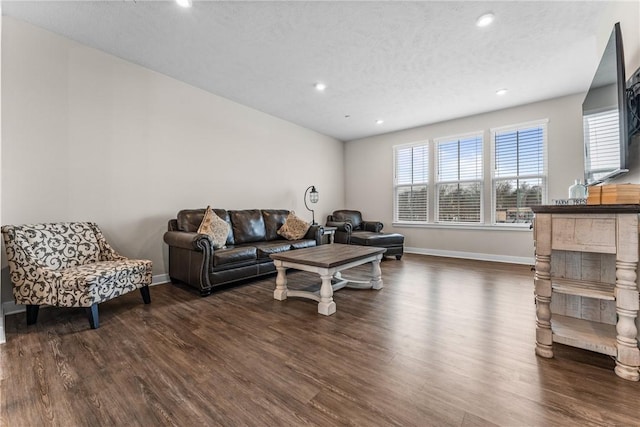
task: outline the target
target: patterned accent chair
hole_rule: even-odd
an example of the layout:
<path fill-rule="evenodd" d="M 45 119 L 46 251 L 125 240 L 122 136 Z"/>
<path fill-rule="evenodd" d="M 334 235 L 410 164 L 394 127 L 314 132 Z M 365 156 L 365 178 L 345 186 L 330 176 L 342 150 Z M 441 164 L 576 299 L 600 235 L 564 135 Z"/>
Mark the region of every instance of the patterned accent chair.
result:
<path fill-rule="evenodd" d="M 149 285 L 152 279 L 152 261 L 129 259 L 117 253 L 106 241 L 102 233 L 96 224 L 89 222 L 70 222 L 13 226 L 9 225 L 1 228 L 4 241 L 13 289 L 13 293 L 16 303 L 27 305 L 27 325 L 36 324 L 39 306 L 45 305 L 64 307 L 85 307 L 87 312 L 91 328 L 95 329 L 99 327 L 98 304 L 139 288 L 145 305 L 150 303 Z"/>

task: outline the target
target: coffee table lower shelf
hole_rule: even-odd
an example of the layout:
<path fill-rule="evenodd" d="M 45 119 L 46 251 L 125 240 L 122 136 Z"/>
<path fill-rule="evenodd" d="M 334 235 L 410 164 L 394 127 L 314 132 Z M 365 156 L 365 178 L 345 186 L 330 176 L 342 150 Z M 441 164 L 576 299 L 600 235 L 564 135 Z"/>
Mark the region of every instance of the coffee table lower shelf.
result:
<path fill-rule="evenodd" d="M 379 290 L 383 288 L 383 282 L 381 276 L 380 262 L 386 249 L 382 248 L 337 244 L 331 244 L 270 255 L 277 270 L 276 285 L 274 292 L 274 299 L 282 301 L 290 296 L 310 299 L 318 302 L 318 313 L 328 316 L 336 312 L 336 305 L 333 299 L 333 292 L 344 287 L 366 288 Z M 288 290 L 286 272 L 289 268 L 315 273 L 320 276 L 322 283 L 319 291 Z M 355 267 L 371 262 L 371 279 L 366 281 L 354 280 L 342 277 L 341 271 Z"/>

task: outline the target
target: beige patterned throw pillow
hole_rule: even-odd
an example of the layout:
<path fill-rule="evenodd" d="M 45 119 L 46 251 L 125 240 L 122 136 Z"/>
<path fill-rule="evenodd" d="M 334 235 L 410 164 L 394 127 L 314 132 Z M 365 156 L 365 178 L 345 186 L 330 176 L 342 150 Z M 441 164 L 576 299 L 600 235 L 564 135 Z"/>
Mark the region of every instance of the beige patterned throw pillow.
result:
<path fill-rule="evenodd" d="M 295 215 L 294 211 L 291 211 L 282 227 L 276 233 L 289 240 L 298 240 L 303 238 L 306 234 L 310 227 L 310 224 Z"/>
<path fill-rule="evenodd" d="M 225 246 L 229 230 L 229 224 L 221 218 L 208 206 L 202 221 L 196 233 L 209 235 L 212 239 L 214 248 L 219 249 Z"/>

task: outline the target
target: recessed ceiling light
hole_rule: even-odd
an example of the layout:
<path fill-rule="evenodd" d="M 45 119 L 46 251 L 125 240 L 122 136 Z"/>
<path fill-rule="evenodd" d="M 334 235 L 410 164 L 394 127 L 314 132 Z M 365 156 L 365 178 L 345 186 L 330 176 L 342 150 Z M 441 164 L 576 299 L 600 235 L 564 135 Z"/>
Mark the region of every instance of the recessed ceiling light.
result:
<path fill-rule="evenodd" d="M 314 85 L 314 86 L 316 90 L 320 91 L 324 91 L 326 88 L 327 87 L 326 84 L 319 82 Z"/>
<path fill-rule="evenodd" d="M 495 17 L 496 16 L 492 13 L 486 13 L 478 18 L 475 24 L 479 27 L 484 27 L 488 26 L 494 21 Z"/>
<path fill-rule="evenodd" d="M 502 96 L 506 94 L 509 91 L 505 88 L 504 88 L 497 90 L 496 93 L 498 96 Z"/>
<path fill-rule="evenodd" d="M 189 8 L 192 7 L 192 0 L 176 0 L 176 3 L 180 6 L 185 8 Z"/>
<path fill-rule="evenodd" d="M 380 119 L 379 119 L 374 122 L 378 125 L 382 124 L 383 122 L 384 124 L 384 120 Z"/>

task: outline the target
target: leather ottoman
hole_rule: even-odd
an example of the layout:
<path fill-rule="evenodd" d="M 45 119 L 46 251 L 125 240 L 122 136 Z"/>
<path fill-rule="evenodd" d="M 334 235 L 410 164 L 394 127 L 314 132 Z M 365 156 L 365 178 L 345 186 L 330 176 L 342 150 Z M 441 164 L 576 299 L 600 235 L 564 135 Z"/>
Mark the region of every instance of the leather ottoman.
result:
<path fill-rule="evenodd" d="M 404 241 L 404 237 L 402 234 L 394 233 L 386 233 L 362 231 L 358 231 L 351 234 L 350 244 L 365 246 L 383 247 L 388 250 L 383 254 L 386 256 L 395 256 L 399 261 L 403 255 Z"/>

